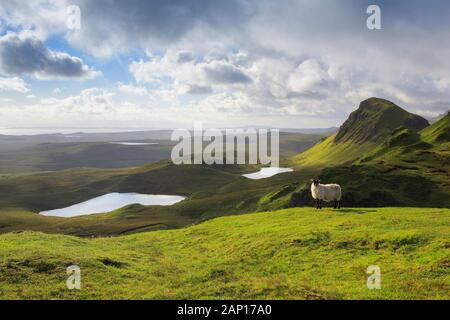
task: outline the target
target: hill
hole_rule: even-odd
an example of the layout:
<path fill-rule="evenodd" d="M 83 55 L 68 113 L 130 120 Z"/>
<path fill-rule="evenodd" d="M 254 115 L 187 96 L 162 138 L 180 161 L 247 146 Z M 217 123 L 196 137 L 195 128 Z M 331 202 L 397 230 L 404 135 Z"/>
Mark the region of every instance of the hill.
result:
<path fill-rule="evenodd" d="M 178 230 L 150 232 L 112 238 L 86 239 L 69 236 L 30 232 L 0 234 L 0 299 L 7 299 L 375 299 L 448 299 L 450 209 L 423 209 L 403 208 L 323 210 L 319 213 L 312 209 L 296 209 L 218 218 L 195 226 Z M 77 264 L 81 269 L 81 290 L 66 290 L 66 266 Z M 366 268 L 375 264 L 381 268 L 381 290 L 368 290 Z"/>
<path fill-rule="evenodd" d="M 348 206 L 387 206 L 450 207 L 450 116 L 448 115 L 437 122 L 420 130 L 425 124 L 424 120 L 403 110 L 397 106 L 379 99 L 370 99 L 361 103 L 360 108 L 351 115 L 336 135 L 329 138 L 303 153 L 294 157 L 294 162 L 300 167 L 315 164 L 322 167 L 320 177 L 323 182 L 332 181 L 341 184 L 344 190 L 344 203 Z M 294 196 L 298 203 L 307 203 L 308 186 L 304 185 L 299 193 Z M 354 118 L 358 118 L 363 122 L 370 117 L 372 126 L 367 123 L 363 126 Z M 386 114 L 394 115 L 390 122 L 386 120 Z M 367 133 L 362 129 L 367 126 Z"/>
<path fill-rule="evenodd" d="M 395 104 L 387 100 L 378 98 L 370 98 L 361 102 L 358 109 L 351 113 L 349 117 L 340 128 L 334 140 L 335 143 L 350 141 L 354 143 L 361 144 L 369 141 L 376 142 L 382 141 L 391 134 L 393 130 L 401 126 L 414 131 L 419 131 L 429 125 L 427 120 L 417 115 L 412 114 L 401 108 Z"/>
<path fill-rule="evenodd" d="M 325 139 L 307 151 L 298 155 L 293 158 L 294 163 L 298 166 L 331 166 L 348 163 L 351 163 L 361 157 L 375 149 L 382 147 L 395 129 L 402 127 L 414 132 L 420 131 L 429 125 L 426 119 L 410 113 L 391 102 L 380 98 L 370 98 L 360 103 L 356 111 L 352 112 L 348 118 L 339 129 L 337 133 Z"/>

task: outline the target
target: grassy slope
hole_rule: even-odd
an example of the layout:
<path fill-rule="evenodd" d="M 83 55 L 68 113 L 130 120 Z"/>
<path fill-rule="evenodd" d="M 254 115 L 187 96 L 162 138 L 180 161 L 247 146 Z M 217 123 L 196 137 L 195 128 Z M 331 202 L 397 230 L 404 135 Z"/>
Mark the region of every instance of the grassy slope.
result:
<path fill-rule="evenodd" d="M 424 141 L 430 142 L 443 141 L 450 141 L 450 111 L 446 116 L 442 117 L 438 122 L 433 123 L 433 125 L 426 128 L 421 131 L 422 139 L 423 137 Z"/>
<path fill-rule="evenodd" d="M 277 175 L 269 179 L 253 180 L 242 177 L 241 173 L 256 170 L 253 166 L 206 166 L 196 165 L 176 166 L 166 161 L 142 167 L 110 170 L 102 169 L 75 169 L 56 172 L 47 172 L 31 174 L 0 175 L 0 232 L 8 232 L 16 230 L 30 230 L 81 235 L 108 235 L 139 231 L 182 227 L 221 215 L 244 213 L 278 208 L 289 200 L 289 195 L 276 195 L 277 204 L 270 200 L 260 204 L 260 199 L 271 192 L 282 190 L 286 187 L 293 188 L 298 181 L 304 181 L 314 175 L 309 171 L 305 170 Z M 187 196 L 186 200 L 170 207 L 133 205 L 110 213 L 70 218 L 71 219 L 38 216 L 37 211 L 64 207 L 109 192 L 135 192 L 151 194 L 177 194 Z"/>
<path fill-rule="evenodd" d="M 404 135 L 400 138 L 394 133 L 388 142 L 393 144 L 367 153 L 366 158 L 356 162 L 354 166 L 348 167 L 340 167 L 328 170 L 328 178 L 336 174 L 342 180 L 346 180 L 354 193 L 365 185 L 365 190 L 377 191 L 387 191 L 394 198 L 398 205 L 425 206 L 435 206 L 450 207 L 450 140 L 436 139 L 443 136 L 444 128 L 443 123 L 447 122 L 447 129 L 450 117 L 448 117 L 417 133 L 403 131 Z M 379 202 L 379 206 L 387 204 Z M 351 188 L 352 183 L 355 188 Z M 385 199 L 387 203 L 390 199 Z"/>
<path fill-rule="evenodd" d="M 370 141 L 360 143 L 351 140 L 357 134 L 363 133 L 363 128 L 357 125 L 356 129 L 348 125 L 342 141 L 336 142 L 335 135 L 326 139 L 312 148 L 292 158 L 293 163 L 299 168 L 318 166 L 323 169 L 320 175 L 321 181 L 340 183 L 344 190 L 343 201 L 346 206 L 384 206 L 388 205 L 428 207 L 450 207 L 450 116 L 448 116 L 418 132 L 403 127 L 393 130 L 391 134 L 378 137 L 376 142 Z M 307 196 L 309 191 L 306 185 L 298 193 L 297 199 L 305 199 L 298 203 L 303 205 L 308 201 Z M 396 106 L 393 111 L 400 112 Z M 405 118 L 405 111 L 401 112 Z M 351 122 L 351 116 L 347 122 Z M 389 128 L 393 127 L 392 123 Z"/>
<path fill-rule="evenodd" d="M 424 209 L 402 208 L 325 210 L 297 209 L 218 218 L 189 228 L 142 233 L 114 238 L 85 239 L 61 235 L 53 235 L 31 232 L 5 234 L 0 236 L 0 298 L 53 298 L 74 299 L 112 298 L 185 299 L 221 298 L 354 299 L 382 298 L 387 299 L 449 299 L 449 257 L 450 209 Z M 72 264 L 80 265 L 82 272 L 82 291 L 68 291 L 65 286 L 66 277 L 65 268 Z M 370 265 L 379 265 L 382 273 L 382 290 L 368 290 L 366 286 L 366 268 Z"/>
<path fill-rule="evenodd" d="M 0 174 L 0 232 L 7 232 L 17 230 L 30 230 L 81 235 L 113 235 L 131 232 L 160 229 L 177 228 L 195 223 L 220 215 L 252 212 L 267 209 L 272 203 L 261 204 L 257 202 L 266 194 L 290 184 L 312 177 L 305 171 L 279 175 L 272 178 L 256 181 L 243 178 L 240 174 L 258 170 L 258 166 L 204 166 L 196 165 L 176 166 L 167 161 L 160 162 L 140 167 L 117 169 L 99 169 L 77 168 L 62 171 L 12 174 Z M 177 194 L 187 196 L 188 200 L 170 207 L 133 205 L 111 213 L 66 219 L 38 216 L 38 211 L 65 207 L 109 192 L 136 192 L 153 194 Z M 317 134 L 280 133 L 280 154 L 289 154 L 296 153 L 312 145 L 323 136 Z M 61 150 L 54 144 L 47 146 L 52 150 Z M 116 149 L 116 145 L 106 145 L 110 148 Z M 94 161 L 90 157 L 85 161 Z M 77 156 L 79 151 L 74 151 Z"/>
<path fill-rule="evenodd" d="M 371 154 L 375 154 L 385 149 L 385 143 L 389 138 L 393 130 L 400 126 L 405 126 L 413 131 L 417 131 L 421 128 L 425 127 L 427 123 L 425 119 L 406 111 L 389 101 L 377 98 L 370 98 L 360 103 L 359 108 L 350 114 L 349 118 L 345 121 L 336 134 L 329 137 L 304 152 L 292 157 L 293 163 L 298 167 L 319 167 L 343 165 L 350 164 Z"/>
<path fill-rule="evenodd" d="M 51 171 L 58 170 L 81 167 L 102 168 L 112 168 L 138 166 L 155 162 L 168 158 L 174 143 L 169 141 L 154 140 L 140 142 L 148 142 L 159 143 L 155 145 L 131 146 L 121 145 L 108 143 L 88 142 L 60 143 L 46 143 L 31 147 L 12 151 L 0 152 L 0 173 Z"/>
<path fill-rule="evenodd" d="M 339 144 L 334 143 L 336 133 L 304 152 L 292 157 L 292 162 L 297 168 L 312 167 L 318 167 L 339 165 L 349 163 L 351 163 L 368 152 L 372 151 L 377 145 L 371 142 L 356 145 L 349 141 L 339 143 Z"/>

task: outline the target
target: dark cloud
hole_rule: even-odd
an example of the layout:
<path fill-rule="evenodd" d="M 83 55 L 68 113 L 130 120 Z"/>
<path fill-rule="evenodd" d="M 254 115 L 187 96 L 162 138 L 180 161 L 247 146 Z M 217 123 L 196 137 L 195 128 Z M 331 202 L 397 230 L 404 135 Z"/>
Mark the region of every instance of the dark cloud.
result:
<path fill-rule="evenodd" d="M 187 90 L 186 93 L 191 94 L 209 94 L 213 92 L 213 89 L 209 86 L 204 86 L 192 84 L 189 85 Z"/>
<path fill-rule="evenodd" d="M 149 1 L 133 0 L 100 0 L 96 1 L 86 0 L 74 0 L 73 3 L 80 6 L 82 18 L 82 29 L 71 35 L 70 39 L 79 46 L 86 48 L 95 56 L 109 56 L 127 49 L 120 44 L 129 43 L 142 47 L 163 46 L 177 41 L 196 28 L 215 30 L 223 36 L 228 33 L 236 32 L 251 14 L 252 10 L 246 4 L 245 0 L 212 1 L 208 0 L 153 0 Z M 208 41 L 213 39 L 204 39 Z"/>
<path fill-rule="evenodd" d="M 243 84 L 252 82 L 252 79 L 241 71 L 240 69 L 234 66 L 229 64 L 215 63 L 211 63 L 204 67 L 204 70 L 208 78 L 212 81 L 216 83 L 223 84 L 228 84 L 239 83 Z"/>
<path fill-rule="evenodd" d="M 42 41 L 32 36 L 21 36 L 15 33 L 10 33 L 0 38 L 0 70 L 9 75 L 14 75 L 31 74 L 38 77 L 49 78 L 81 78 L 92 77 L 95 73 L 78 58 L 69 55 L 65 53 L 52 51 L 45 47 Z"/>
<path fill-rule="evenodd" d="M 185 51 L 181 52 L 178 52 L 177 57 L 177 62 L 180 63 L 184 63 L 193 61 L 195 59 L 194 55 L 191 52 Z"/>

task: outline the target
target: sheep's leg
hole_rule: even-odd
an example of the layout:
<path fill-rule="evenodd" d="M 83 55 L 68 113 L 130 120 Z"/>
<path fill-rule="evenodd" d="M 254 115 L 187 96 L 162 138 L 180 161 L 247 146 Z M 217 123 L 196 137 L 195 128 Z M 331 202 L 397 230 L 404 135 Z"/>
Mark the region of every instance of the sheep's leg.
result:
<path fill-rule="evenodd" d="M 340 205 L 340 201 L 341 200 L 337 201 L 337 207 L 339 210 L 341 206 Z"/>
<path fill-rule="evenodd" d="M 316 203 L 316 209 L 319 209 L 319 199 L 315 199 Z"/>
<path fill-rule="evenodd" d="M 322 201 L 323 200 L 319 199 L 319 209 L 322 209 Z"/>
<path fill-rule="evenodd" d="M 337 207 L 337 200 L 334 200 L 334 207 L 332 208 L 336 209 Z"/>

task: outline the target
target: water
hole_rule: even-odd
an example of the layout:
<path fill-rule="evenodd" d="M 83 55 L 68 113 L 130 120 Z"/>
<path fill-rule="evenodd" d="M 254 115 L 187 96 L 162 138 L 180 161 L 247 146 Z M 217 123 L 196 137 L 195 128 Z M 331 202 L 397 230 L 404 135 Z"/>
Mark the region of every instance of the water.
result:
<path fill-rule="evenodd" d="M 262 179 L 271 177 L 277 174 L 288 172 L 292 172 L 294 170 L 290 168 L 289 168 L 269 167 L 268 168 L 264 168 L 260 169 L 260 171 L 254 173 L 248 174 L 243 174 L 244 177 L 251 179 Z"/>
<path fill-rule="evenodd" d="M 113 211 L 115 210 L 131 204 L 152 205 L 159 205 L 166 206 L 175 204 L 185 199 L 185 197 L 172 195 L 150 195 L 134 193 L 110 193 L 64 208 L 39 212 L 39 214 L 46 216 L 67 217 L 72 217 Z"/>
<path fill-rule="evenodd" d="M 156 145 L 159 143 L 147 143 L 131 142 L 110 142 L 110 144 L 124 145 L 127 146 L 139 146 L 152 145 Z"/>

